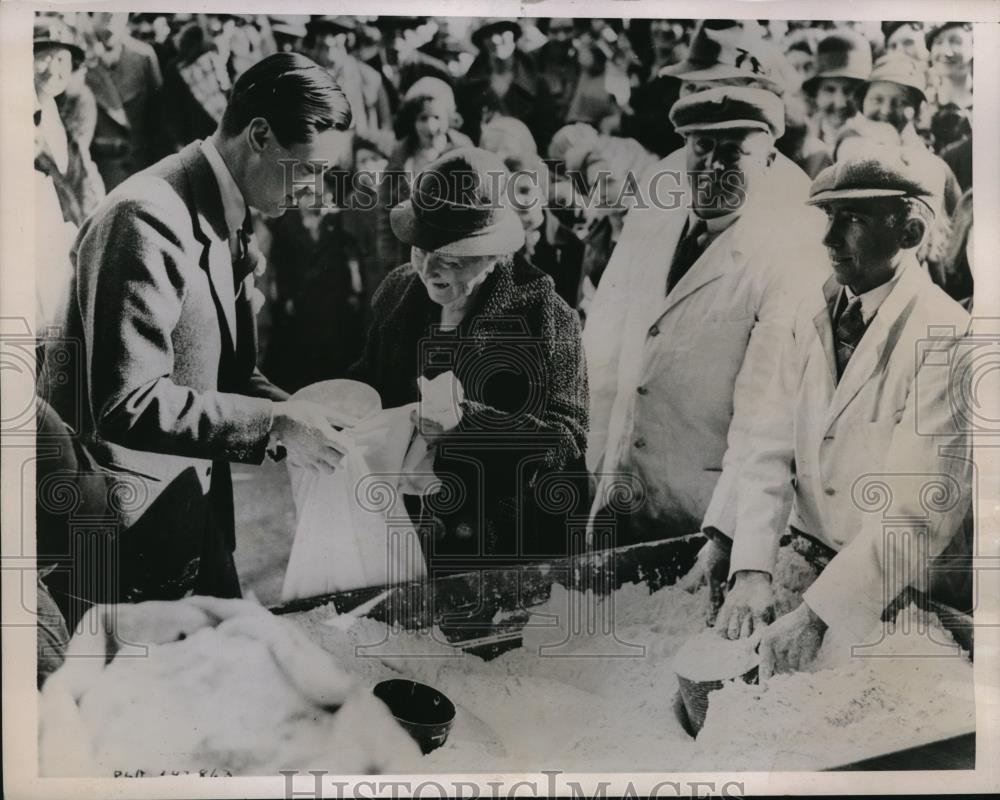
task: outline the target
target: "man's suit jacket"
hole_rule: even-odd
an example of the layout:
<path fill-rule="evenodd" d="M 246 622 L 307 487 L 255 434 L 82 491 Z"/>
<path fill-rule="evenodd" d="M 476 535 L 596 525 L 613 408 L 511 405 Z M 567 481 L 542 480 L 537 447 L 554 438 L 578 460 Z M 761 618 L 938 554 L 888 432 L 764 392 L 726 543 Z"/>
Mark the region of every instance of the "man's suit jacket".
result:
<path fill-rule="evenodd" d="M 821 254 L 823 214 L 801 204 L 796 211 L 751 199 L 739 218 L 716 238 L 667 296 L 667 274 L 688 214 L 687 194 L 670 208 L 640 207 L 629 212 L 624 230 L 590 308 L 584 336 L 591 387 L 591 433 L 588 445 L 588 467 L 600 475 L 593 511 L 597 513 L 622 483 L 646 498 L 637 513 L 649 529 L 640 538 L 680 535 L 711 526 L 728 535 L 735 526 L 735 478 L 739 470 L 730 441 L 745 434 L 759 410 L 759 399 L 776 373 L 775 346 L 789 332 L 802 287 L 822 282 L 815 261 Z M 673 188 L 686 184 L 681 174 Z M 667 198 L 665 181 L 658 189 Z"/>
<path fill-rule="evenodd" d="M 251 276 L 237 285 L 218 183 L 197 142 L 127 180 L 109 195 L 81 228 L 72 253 L 75 270 L 74 298 L 66 332 L 82 343 L 84 385 L 56 387 L 52 403 L 63 418 L 73 421 L 82 441 L 100 466 L 134 486 L 124 497 L 112 498 L 126 531 L 119 557 L 139 564 L 142 580 L 123 576 L 135 598 L 185 590 L 207 532 L 222 539 L 222 558 L 234 547 L 232 498 L 228 462 L 260 463 L 264 457 L 272 416 L 272 401 L 287 397 L 256 370 L 256 333 L 248 293 Z M 141 584 L 161 580 L 172 588 Z"/>
<path fill-rule="evenodd" d="M 970 316 L 934 284 L 912 257 L 900 269 L 893 289 L 877 310 L 838 383 L 831 310 L 842 287 L 832 277 L 803 303 L 782 357 L 784 368 L 755 432 L 758 441 L 741 482 L 731 568 L 772 571 L 779 538 L 787 523 L 819 539 L 838 553 L 804 598 L 823 620 L 863 638 L 877 622 L 884 607 L 949 544 L 967 512 L 971 487 L 970 441 L 963 430 L 964 420 L 952 403 L 957 364 Z M 891 537 L 884 524 L 895 520 Z"/>

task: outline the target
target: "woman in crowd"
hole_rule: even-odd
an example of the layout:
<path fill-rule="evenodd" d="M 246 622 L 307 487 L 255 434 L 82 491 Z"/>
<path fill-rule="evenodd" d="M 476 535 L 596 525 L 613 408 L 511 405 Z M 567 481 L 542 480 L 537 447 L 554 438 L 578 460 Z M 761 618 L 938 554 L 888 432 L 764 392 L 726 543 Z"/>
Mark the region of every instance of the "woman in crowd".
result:
<path fill-rule="evenodd" d="M 391 212 L 392 231 L 411 249 L 411 261 L 390 273 L 373 299 L 373 320 L 363 357 L 352 370 L 352 376 L 377 388 L 385 408 L 418 401 L 417 379 L 453 371 L 464 390 L 461 423 L 447 435 L 427 420 L 418 420 L 419 430 L 435 444 L 434 470 L 446 487 L 411 510 L 433 534 L 426 555 L 452 557 L 484 557 L 499 560 L 567 552 L 567 516 L 586 510 L 587 482 L 584 454 L 587 428 L 588 390 L 577 315 L 556 295 L 550 278 L 515 255 L 525 240 L 522 225 L 505 200 L 507 171 L 497 156 L 477 148 L 463 148 L 443 156 L 416 179 L 411 198 Z"/>
<path fill-rule="evenodd" d="M 472 141 L 458 129 L 461 120 L 457 113 L 453 90 L 443 79 L 427 76 L 417 80 L 407 91 L 395 122 L 395 133 L 399 143 L 389 157 L 384 178 L 380 183 L 376 246 L 378 259 L 386 270 L 407 260 L 409 255 L 390 230 L 388 219 L 389 210 L 408 198 L 410 181 L 430 164 L 449 151 L 462 147 L 472 147 Z"/>

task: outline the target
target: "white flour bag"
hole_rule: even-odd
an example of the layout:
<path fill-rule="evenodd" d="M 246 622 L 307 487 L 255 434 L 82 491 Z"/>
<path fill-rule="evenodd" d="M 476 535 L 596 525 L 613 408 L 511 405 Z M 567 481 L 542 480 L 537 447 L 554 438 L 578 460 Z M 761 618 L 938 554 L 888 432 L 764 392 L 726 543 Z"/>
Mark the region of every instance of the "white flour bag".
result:
<path fill-rule="evenodd" d="M 317 402 L 336 412 L 354 444 L 332 475 L 288 465 L 297 514 L 297 527 L 282 591 L 283 601 L 364 587 L 389 585 L 422 579 L 427 573 L 420 541 L 409 520 L 403 501 L 401 481 L 410 447 L 414 441 L 411 413 L 417 404 L 382 411 L 377 391 L 362 383 L 348 380 L 329 380 L 306 387 L 295 394 L 293 399 Z"/>

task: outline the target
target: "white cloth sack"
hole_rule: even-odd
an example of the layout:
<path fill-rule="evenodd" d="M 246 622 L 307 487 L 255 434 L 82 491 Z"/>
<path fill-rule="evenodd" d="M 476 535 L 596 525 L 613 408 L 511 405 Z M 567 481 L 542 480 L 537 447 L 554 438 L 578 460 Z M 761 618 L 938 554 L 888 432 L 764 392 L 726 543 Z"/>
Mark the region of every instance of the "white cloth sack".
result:
<path fill-rule="evenodd" d="M 431 457 L 425 439 L 415 435 L 410 415 L 422 405 L 417 403 L 381 411 L 377 393 L 365 384 L 345 380 L 324 381 L 300 390 L 293 398 L 321 403 L 344 417 L 344 430 L 352 435 L 356 446 L 348 452 L 334 474 L 329 475 L 289 465 L 298 523 L 282 591 L 283 601 L 371 586 L 385 586 L 419 580 L 427 575 L 422 547 L 403 504 L 403 493 L 422 494 L 437 488 L 430 467 Z M 433 381 L 420 383 L 424 405 L 433 400 L 434 415 L 447 430 L 455 426 L 461 416 L 440 399 L 446 396 L 461 397 L 461 388 L 450 372 Z"/>

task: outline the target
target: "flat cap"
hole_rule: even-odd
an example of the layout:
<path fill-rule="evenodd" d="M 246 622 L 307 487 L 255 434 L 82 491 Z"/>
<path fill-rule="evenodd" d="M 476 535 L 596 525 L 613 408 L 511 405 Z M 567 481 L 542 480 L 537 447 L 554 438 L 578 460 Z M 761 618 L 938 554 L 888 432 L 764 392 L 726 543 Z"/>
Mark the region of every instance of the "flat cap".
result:
<path fill-rule="evenodd" d="M 934 212 L 938 209 L 943 188 L 942 174 L 930 153 L 914 147 L 893 147 L 873 142 L 870 146 L 820 172 L 811 185 L 808 205 L 822 205 L 831 201 L 896 197 L 911 197 L 924 201 Z"/>
<path fill-rule="evenodd" d="M 769 132 L 777 139 L 783 135 L 785 127 L 784 102 L 772 92 L 758 88 L 726 86 L 695 93 L 679 99 L 670 110 L 669 117 L 678 133 L 683 134 L 693 131 L 739 129 L 754 129 Z"/>

